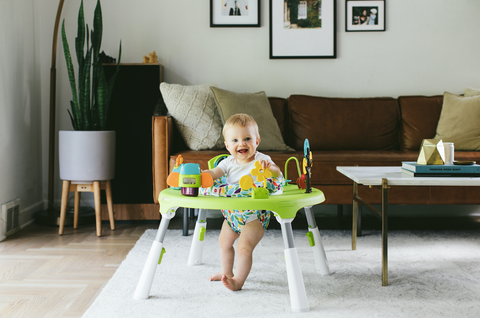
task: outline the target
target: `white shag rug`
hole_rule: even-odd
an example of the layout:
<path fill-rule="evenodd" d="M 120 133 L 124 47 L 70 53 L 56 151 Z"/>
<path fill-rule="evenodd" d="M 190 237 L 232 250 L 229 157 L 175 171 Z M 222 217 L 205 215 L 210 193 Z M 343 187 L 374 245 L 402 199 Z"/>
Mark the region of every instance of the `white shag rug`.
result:
<path fill-rule="evenodd" d="M 168 230 L 164 242 L 166 252 L 156 272 L 149 299 L 139 301 L 133 299 L 133 293 L 157 230 L 148 230 L 139 240 L 91 306 L 82 318 L 133 317 L 209 317 L 350 317 L 410 317 L 480 317 L 480 231 L 389 231 L 389 286 L 381 287 L 381 233 L 377 231 L 366 232 L 364 236 L 358 238 L 356 251 L 351 251 L 351 232 L 345 231 L 321 230 L 321 234 L 332 274 L 327 276 L 320 276 L 314 269 L 314 260 L 304 231 L 294 231 L 295 241 L 302 267 L 310 311 L 305 313 L 295 313 L 291 310 L 284 258 L 281 230 L 268 230 L 254 252 L 253 268 L 242 290 L 235 292 L 227 290 L 221 282 L 209 282 L 206 277 L 220 270 L 218 239 L 219 230 L 206 230 L 203 265 L 187 267 L 187 262 L 192 236 L 184 237 L 181 230 Z"/>

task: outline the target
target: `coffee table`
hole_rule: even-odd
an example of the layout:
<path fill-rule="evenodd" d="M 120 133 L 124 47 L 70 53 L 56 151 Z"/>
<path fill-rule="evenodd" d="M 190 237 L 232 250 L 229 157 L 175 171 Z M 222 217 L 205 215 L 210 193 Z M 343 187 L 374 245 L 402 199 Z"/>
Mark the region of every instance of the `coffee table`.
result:
<path fill-rule="evenodd" d="M 338 171 L 353 181 L 353 215 L 352 238 L 352 250 L 356 249 L 357 228 L 358 214 L 360 206 L 364 206 L 381 220 L 382 224 L 382 286 L 388 286 L 388 188 L 395 186 L 480 186 L 480 178 L 467 178 L 463 177 L 459 178 L 447 177 L 416 177 L 410 176 L 401 172 L 401 167 L 349 167 L 337 166 Z M 358 189 L 359 185 L 368 186 L 376 186 L 381 187 L 381 194 L 382 198 L 381 211 L 378 210 L 358 196 Z"/>

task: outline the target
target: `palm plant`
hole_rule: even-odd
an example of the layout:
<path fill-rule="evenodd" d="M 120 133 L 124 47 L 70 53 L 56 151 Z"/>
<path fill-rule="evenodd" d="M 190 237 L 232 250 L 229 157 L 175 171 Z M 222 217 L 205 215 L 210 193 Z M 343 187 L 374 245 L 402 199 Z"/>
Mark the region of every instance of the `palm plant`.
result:
<path fill-rule="evenodd" d="M 100 0 L 98 0 L 94 13 L 93 28 L 91 31 L 91 44 L 90 46 L 89 28 L 85 23 L 83 5 L 83 0 L 79 8 L 77 36 L 75 39 L 75 48 L 78 65 L 78 90 L 77 88 L 74 69 L 65 30 L 65 19 L 62 25 L 62 38 L 69 79 L 72 92 L 73 98 L 70 102 L 72 111 L 68 110 L 74 130 L 106 130 L 107 118 L 111 95 L 115 80 L 118 74 L 121 55 L 121 43 L 120 41 L 117 69 L 113 76 L 107 81 L 103 67 L 99 59 L 99 55 L 102 38 L 103 26 Z"/>

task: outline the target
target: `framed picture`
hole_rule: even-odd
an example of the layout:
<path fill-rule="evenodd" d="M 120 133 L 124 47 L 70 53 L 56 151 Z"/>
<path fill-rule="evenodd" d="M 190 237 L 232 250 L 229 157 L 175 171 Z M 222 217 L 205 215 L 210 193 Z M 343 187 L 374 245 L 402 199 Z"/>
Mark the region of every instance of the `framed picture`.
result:
<path fill-rule="evenodd" d="M 369 1 L 355 0 L 346 0 L 346 32 L 355 31 L 363 32 L 368 31 L 385 31 L 385 0 L 373 0 Z"/>
<path fill-rule="evenodd" d="M 270 0 L 270 59 L 290 59 L 313 58 L 336 58 L 336 11 L 335 0 L 308 0 L 304 1 L 296 0 Z"/>
<path fill-rule="evenodd" d="M 260 0 L 210 0 L 210 27 L 260 27 Z"/>

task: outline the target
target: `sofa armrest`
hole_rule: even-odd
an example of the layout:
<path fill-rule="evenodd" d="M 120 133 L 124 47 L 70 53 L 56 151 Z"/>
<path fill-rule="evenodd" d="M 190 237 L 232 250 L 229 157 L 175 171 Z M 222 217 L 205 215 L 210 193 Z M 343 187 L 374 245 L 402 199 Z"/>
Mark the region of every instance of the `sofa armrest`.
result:
<path fill-rule="evenodd" d="M 166 181 L 169 171 L 168 165 L 173 137 L 173 121 L 171 116 L 152 116 L 152 161 L 153 183 L 153 190 L 154 202 L 158 205 L 158 196 L 161 191 L 167 187 Z"/>

